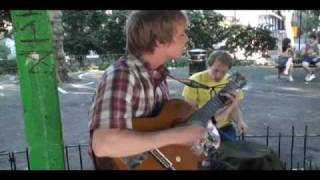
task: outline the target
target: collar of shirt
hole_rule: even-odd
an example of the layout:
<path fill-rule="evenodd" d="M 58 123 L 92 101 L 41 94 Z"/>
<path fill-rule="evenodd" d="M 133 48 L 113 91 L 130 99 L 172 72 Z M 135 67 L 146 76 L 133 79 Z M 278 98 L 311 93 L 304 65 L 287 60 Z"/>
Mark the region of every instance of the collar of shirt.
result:
<path fill-rule="evenodd" d="M 150 76 L 156 88 L 162 81 L 163 81 L 166 79 L 169 72 L 165 65 L 162 65 L 156 69 L 152 69 L 150 65 L 146 62 L 144 62 L 138 59 L 132 55 L 128 55 L 128 58 L 129 62 L 139 67 L 140 70 L 143 71 L 147 72 Z"/>

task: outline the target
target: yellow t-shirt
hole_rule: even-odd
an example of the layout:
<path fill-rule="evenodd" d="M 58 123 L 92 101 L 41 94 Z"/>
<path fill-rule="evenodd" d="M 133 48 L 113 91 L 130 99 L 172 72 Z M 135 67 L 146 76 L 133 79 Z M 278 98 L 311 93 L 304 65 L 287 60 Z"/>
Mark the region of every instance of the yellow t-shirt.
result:
<path fill-rule="evenodd" d="M 193 88 L 186 86 L 184 87 L 182 95 L 185 99 L 194 101 L 197 103 L 197 107 L 200 108 L 208 102 L 209 100 L 215 96 L 215 93 L 219 93 L 225 86 L 226 85 L 222 85 L 216 88 L 215 87 L 215 92 L 211 92 L 213 93 L 211 98 L 210 90 L 203 89 L 199 88 Z M 203 84 L 204 84 L 211 87 L 212 86 L 216 86 L 222 84 L 226 84 L 230 81 L 226 79 L 229 75 L 230 74 L 226 74 L 226 76 L 220 82 L 216 82 L 212 80 L 209 76 L 207 69 L 206 71 L 199 72 L 194 74 L 189 78 Z M 220 128 L 225 126 L 231 123 L 231 117 L 220 120 L 220 121 L 217 122 L 217 127 Z M 244 94 L 242 90 L 240 92 L 240 97 L 239 95 L 240 100 L 244 99 Z"/>

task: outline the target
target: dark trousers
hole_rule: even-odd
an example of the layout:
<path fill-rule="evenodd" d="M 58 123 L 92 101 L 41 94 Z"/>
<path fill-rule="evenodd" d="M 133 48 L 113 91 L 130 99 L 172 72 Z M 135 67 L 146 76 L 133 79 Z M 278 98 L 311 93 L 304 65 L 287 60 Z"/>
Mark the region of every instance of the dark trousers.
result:
<path fill-rule="evenodd" d="M 237 136 L 236 131 L 233 125 L 231 124 L 228 125 L 224 127 L 220 128 L 219 127 L 219 132 L 221 139 L 222 142 L 226 141 L 233 142 L 237 141 Z"/>

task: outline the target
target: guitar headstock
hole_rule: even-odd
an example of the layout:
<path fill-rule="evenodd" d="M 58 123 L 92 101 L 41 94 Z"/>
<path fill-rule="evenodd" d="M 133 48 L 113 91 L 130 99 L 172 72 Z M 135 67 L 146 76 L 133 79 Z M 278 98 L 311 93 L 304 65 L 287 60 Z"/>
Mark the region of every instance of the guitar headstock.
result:
<path fill-rule="evenodd" d="M 241 74 L 238 72 L 233 73 L 231 76 L 228 77 L 229 81 L 233 83 L 236 87 L 236 88 L 240 89 L 246 85 L 247 81 L 245 77 Z"/>

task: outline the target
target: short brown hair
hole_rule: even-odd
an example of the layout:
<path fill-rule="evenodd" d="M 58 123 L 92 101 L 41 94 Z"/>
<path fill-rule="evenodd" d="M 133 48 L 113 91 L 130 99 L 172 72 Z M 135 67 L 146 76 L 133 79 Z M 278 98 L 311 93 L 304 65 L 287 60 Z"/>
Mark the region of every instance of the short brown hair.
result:
<path fill-rule="evenodd" d="M 180 21 L 186 21 L 188 24 L 188 19 L 186 14 L 182 11 L 166 10 L 149 10 L 147 11 L 132 11 L 128 17 L 125 28 L 126 36 L 126 49 L 128 53 L 133 55 L 139 58 L 143 53 L 148 52 L 152 53 L 156 45 L 156 40 L 162 43 L 168 43 L 172 42 L 172 38 L 176 30 L 176 23 Z"/>
<path fill-rule="evenodd" d="M 309 38 L 317 39 L 317 37 L 316 33 L 313 32 L 309 34 L 308 37 Z"/>
<path fill-rule="evenodd" d="M 220 63 L 227 65 L 231 70 L 233 59 L 230 54 L 225 51 L 218 50 L 220 51 L 215 51 L 213 52 L 209 55 L 207 63 L 209 67 L 213 65 L 215 61 L 217 61 L 222 62 Z"/>

